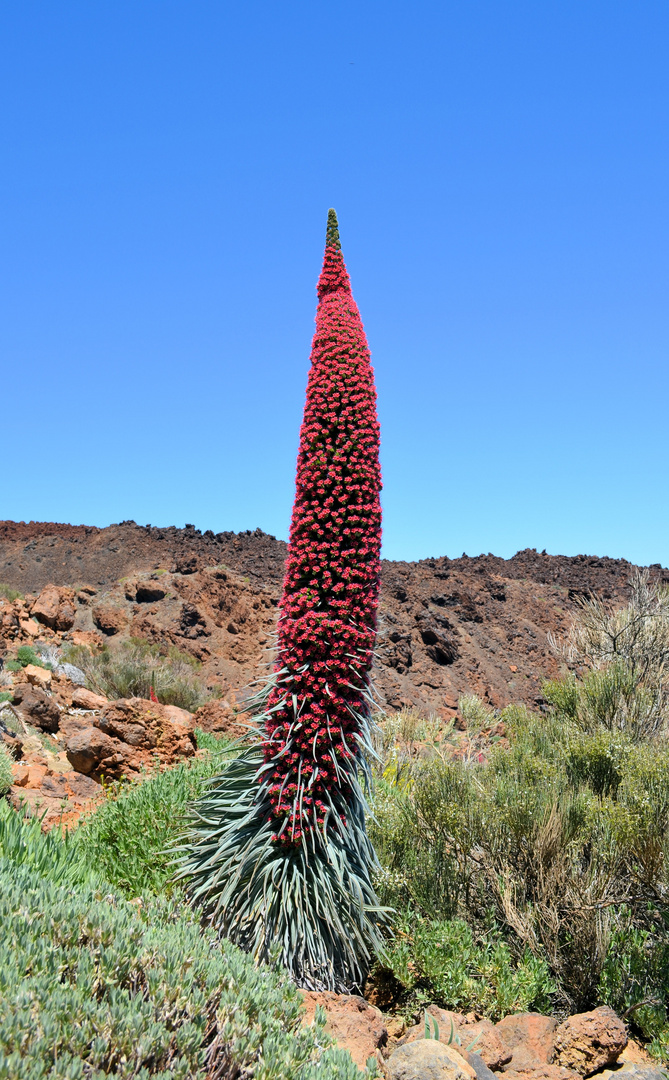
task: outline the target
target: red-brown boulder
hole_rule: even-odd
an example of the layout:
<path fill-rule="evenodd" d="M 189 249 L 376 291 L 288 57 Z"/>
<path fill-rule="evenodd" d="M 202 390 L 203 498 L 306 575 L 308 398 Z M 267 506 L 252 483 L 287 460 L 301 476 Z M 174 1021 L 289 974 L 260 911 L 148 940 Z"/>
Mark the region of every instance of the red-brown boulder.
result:
<path fill-rule="evenodd" d="M 243 738 L 248 735 L 247 718 L 246 714 L 239 714 L 235 712 L 230 704 L 224 700 L 212 700 L 199 707 L 194 714 L 195 727 L 205 732 L 224 735 L 232 739 Z"/>
<path fill-rule="evenodd" d="M 87 775 L 104 771 L 110 772 L 115 770 L 118 764 L 117 742 L 94 726 L 91 725 L 71 734 L 67 741 L 66 748 L 68 761 L 77 772 Z"/>
<path fill-rule="evenodd" d="M 175 759 L 193 755 L 197 747 L 194 733 L 195 727 L 193 714 L 174 706 L 168 706 L 139 698 L 112 700 L 102 710 L 95 721 L 100 730 L 139 750 L 150 751 L 164 763 L 172 763 Z"/>
<path fill-rule="evenodd" d="M 55 630 L 64 631 L 71 629 L 75 619 L 75 611 L 74 594 L 71 588 L 47 585 L 41 592 L 32 607 L 31 615 L 41 623 Z"/>
<path fill-rule="evenodd" d="M 128 622 L 128 617 L 121 609 L 106 605 L 98 605 L 92 610 L 93 620 L 96 626 L 107 636 L 112 636 L 124 629 Z"/>
<path fill-rule="evenodd" d="M 46 732 L 55 732 L 59 729 L 60 711 L 54 700 L 38 687 L 26 683 L 16 687 L 14 691 L 14 700 L 20 705 L 20 710 L 29 722 Z"/>
<path fill-rule="evenodd" d="M 78 686 L 72 694 L 71 702 L 74 707 L 90 710 L 96 710 L 104 708 L 108 703 L 108 699 L 82 686 Z"/>
<path fill-rule="evenodd" d="M 628 1039 L 625 1024 L 609 1006 L 602 1006 L 590 1012 L 578 1014 L 570 1017 L 555 1030 L 553 1062 L 571 1069 L 583 1077 L 589 1076 L 599 1069 L 615 1062 L 626 1046 Z"/>
<path fill-rule="evenodd" d="M 512 1055 L 510 1069 L 516 1071 L 528 1068 L 532 1069 L 539 1065 L 551 1063 L 553 1056 L 554 1033 L 557 1026 L 555 1018 L 533 1013 L 521 1013 L 507 1016 L 496 1024 L 495 1028 L 504 1046 Z"/>
<path fill-rule="evenodd" d="M 388 1033 L 381 1013 L 360 997 L 329 992 L 301 991 L 306 1012 L 303 1022 L 309 1024 L 313 1022 L 316 1009 L 319 1005 L 324 1008 L 327 1015 L 326 1032 L 332 1036 L 339 1046 L 349 1051 L 353 1060 L 360 1068 L 364 1067 L 369 1057 L 376 1055 L 376 1051 L 387 1042 Z"/>

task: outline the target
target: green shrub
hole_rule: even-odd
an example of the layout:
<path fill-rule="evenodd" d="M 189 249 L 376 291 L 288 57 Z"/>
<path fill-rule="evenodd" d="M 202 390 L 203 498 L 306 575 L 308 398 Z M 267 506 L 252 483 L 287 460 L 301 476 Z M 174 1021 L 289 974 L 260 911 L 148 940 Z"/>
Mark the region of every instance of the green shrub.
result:
<path fill-rule="evenodd" d="M 655 1041 L 655 1055 L 668 1059 L 667 1046 L 662 1051 L 661 1044 L 669 1041 L 669 1026 L 667 1022 L 667 999 L 669 992 L 669 926 L 655 906 L 649 906 L 646 913 L 646 927 L 637 924 L 628 906 L 623 906 L 617 913 L 600 979 L 599 990 L 602 1001 L 609 1005 L 620 1014 L 627 1014 L 646 1039 Z"/>
<path fill-rule="evenodd" d="M 495 722 L 495 714 L 477 695 L 469 694 L 460 697 L 458 701 L 458 710 L 470 733 L 474 734 L 492 726 Z"/>
<path fill-rule="evenodd" d="M 503 710 L 511 747 L 491 747 L 487 764 L 446 759 L 440 751 L 417 759 L 398 784 L 387 777 L 377 782 L 370 831 L 382 864 L 377 886 L 381 900 L 399 909 L 411 907 L 428 919 L 436 911 L 442 919 L 464 919 L 476 935 L 490 933 L 491 919 L 500 928 L 516 962 L 529 953 L 546 964 L 561 993 L 575 1009 L 590 1008 L 598 1001 L 600 980 L 619 911 L 629 906 L 633 928 L 648 928 L 647 905 L 654 905 L 662 918 L 668 915 L 665 854 L 669 837 L 669 749 L 662 744 L 645 745 L 604 729 L 590 734 L 554 714 L 539 717 L 519 708 Z M 653 993 L 669 1006 L 669 985 L 657 985 Z M 650 961 L 646 978 L 652 983 L 659 977 Z"/>
<path fill-rule="evenodd" d="M 51 664 L 45 664 L 42 660 L 36 653 L 32 646 L 25 645 L 18 648 L 17 653 L 16 660 L 7 662 L 5 666 L 9 671 L 16 671 L 30 665 L 46 668 L 51 668 Z"/>
<path fill-rule="evenodd" d="M 23 594 L 16 590 L 12 589 L 9 585 L 0 582 L 0 595 L 11 602 L 18 599 L 21 599 Z"/>
<path fill-rule="evenodd" d="M 201 929 L 185 909 L 157 900 L 138 906 L 95 889 L 54 884 L 26 866 L 17 866 L 3 857 L 0 866 L 0 1079 L 101 1080 L 107 1076 L 163 1080 L 203 1080 L 207 1077 L 253 1076 L 255 1080 L 351 1080 L 360 1076 L 349 1056 L 330 1049 L 320 1022 L 308 1028 L 300 1026 L 301 996 L 286 976 L 257 966 L 241 950 Z"/>
<path fill-rule="evenodd" d="M 221 755 L 225 750 L 225 741 L 217 740 L 217 753 L 180 763 L 176 767 L 128 784 L 116 783 L 107 788 L 105 802 L 94 810 L 76 832 L 76 842 L 82 857 L 88 865 L 96 867 L 109 882 L 129 896 L 171 892 L 170 880 L 174 855 L 170 848 L 184 831 L 190 802 L 201 794 L 207 779 L 221 771 Z"/>
<path fill-rule="evenodd" d="M 651 581 L 647 570 L 636 571 L 631 576 L 629 601 L 619 608 L 596 598 L 581 598 L 578 615 L 564 641 L 552 643 L 565 660 L 585 672 L 580 679 L 572 675 L 545 685 L 544 694 L 558 714 L 578 723 L 584 730 L 593 731 L 600 727 L 620 732 L 637 741 L 666 737 L 669 727 L 669 589 Z"/>
<path fill-rule="evenodd" d="M 499 934 L 475 937 L 470 927 L 461 919 L 442 921 L 417 918 L 414 912 L 407 912 L 395 922 L 395 937 L 388 943 L 382 963 L 403 988 L 403 1011 L 414 1018 L 424 1004 L 433 1003 L 463 1012 L 473 1010 L 495 1020 L 514 1012 L 532 1011 L 549 1012 L 551 1007 L 550 995 L 555 989 L 546 964 L 526 950 L 520 958 L 514 958 Z"/>
<path fill-rule="evenodd" d="M 162 703 L 194 711 L 206 700 L 205 690 L 194 674 L 200 663 L 171 646 L 164 656 L 159 647 L 141 639 L 132 639 L 113 647 L 108 646 L 95 654 L 85 647 L 73 647 L 63 652 L 65 659 L 85 672 L 88 688 L 111 699 L 135 697 L 149 698 L 152 683 L 158 700 Z"/>
<path fill-rule="evenodd" d="M 11 786 L 13 781 L 12 774 L 12 759 L 9 752 L 3 743 L 0 742 L 0 798 L 8 791 Z"/>

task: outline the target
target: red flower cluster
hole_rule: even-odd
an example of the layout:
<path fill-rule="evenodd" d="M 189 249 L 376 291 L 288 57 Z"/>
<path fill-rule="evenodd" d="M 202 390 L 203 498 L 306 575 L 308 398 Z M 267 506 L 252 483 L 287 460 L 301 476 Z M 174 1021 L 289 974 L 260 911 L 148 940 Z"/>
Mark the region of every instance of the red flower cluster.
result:
<path fill-rule="evenodd" d="M 346 798 L 359 761 L 361 728 L 369 714 L 367 695 L 375 641 L 380 571 L 381 513 L 380 503 L 379 430 L 373 374 L 368 346 L 339 245 L 336 217 L 330 210 L 323 268 L 318 285 L 319 300 L 297 467 L 296 491 L 278 631 L 278 682 L 270 697 L 265 722 L 265 756 L 270 795 L 277 824 L 277 836 L 290 843 L 300 842 L 306 830 L 323 828 L 335 789 Z"/>

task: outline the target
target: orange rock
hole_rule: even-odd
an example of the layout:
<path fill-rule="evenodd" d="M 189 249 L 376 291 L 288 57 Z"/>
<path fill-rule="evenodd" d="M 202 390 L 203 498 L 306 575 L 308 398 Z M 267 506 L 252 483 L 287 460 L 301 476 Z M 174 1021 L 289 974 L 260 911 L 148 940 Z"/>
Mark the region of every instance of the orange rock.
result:
<path fill-rule="evenodd" d="M 603 1006 L 589 1012 L 578 1014 L 570 1017 L 555 1030 L 553 1062 L 571 1069 L 583 1077 L 587 1077 L 601 1068 L 610 1065 L 617 1060 L 627 1044 L 628 1040 L 625 1024 L 609 1006 Z"/>
<path fill-rule="evenodd" d="M 92 651 L 96 651 L 102 648 L 103 644 L 103 640 L 100 634 L 94 631 L 72 631 L 71 638 L 73 644 L 79 646 L 89 647 Z"/>
<path fill-rule="evenodd" d="M 327 1016 L 326 1030 L 335 1040 L 339 1046 L 349 1051 L 353 1060 L 358 1067 L 363 1068 L 369 1057 L 376 1055 L 377 1050 L 387 1042 L 388 1033 L 381 1013 L 360 997 L 329 992 L 301 991 L 303 997 L 306 1013 L 303 1022 L 307 1024 L 313 1023 L 316 1009 L 319 1005 L 325 1009 Z"/>
<path fill-rule="evenodd" d="M 52 674 L 49 669 L 40 667 L 29 663 L 23 670 L 24 677 L 30 684 L 41 689 L 46 690 L 51 688 Z"/>
<path fill-rule="evenodd" d="M 29 765 L 24 762 L 15 762 L 11 765 L 13 781 L 14 785 L 21 787 L 27 785 L 29 776 Z"/>
<path fill-rule="evenodd" d="M 553 1058 L 554 1036 L 557 1023 L 555 1018 L 533 1013 L 523 1013 L 506 1016 L 494 1026 L 503 1044 L 512 1055 L 510 1069 L 516 1071 L 549 1063 Z"/>
<path fill-rule="evenodd" d="M 40 622 L 54 630 L 64 631 L 70 629 L 74 623 L 75 615 L 74 594 L 71 588 L 48 585 L 41 592 L 39 596 L 32 606 L 31 615 Z"/>
<path fill-rule="evenodd" d="M 119 608 L 106 605 L 98 605 L 92 610 L 93 620 L 96 626 L 107 636 L 113 636 L 125 628 L 128 623 L 128 618 L 124 611 Z"/>
<path fill-rule="evenodd" d="M 198 708 L 194 715 L 195 726 L 203 731 L 223 734 L 233 739 L 243 738 L 249 733 L 246 725 L 247 715 L 236 713 L 227 700 L 214 700 L 206 703 Z"/>
<path fill-rule="evenodd" d="M 486 1019 L 476 1020 L 475 1014 L 464 1015 L 439 1008 L 433 1005 L 426 1011 L 438 1020 L 440 1040 L 448 1043 L 452 1036 L 459 1040 L 459 1048 L 472 1051 L 478 1055 L 489 1069 L 497 1070 L 512 1060 L 512 1052 L 501 1039 L 492 1021 Z"/>
<path fill-rule="evenodd" d="M 40 788 L 44 779 L 47 774 L 47 766 L 44 764 L 27 762 L 27 776 L 21 786 L 34 789 Z"/>
<path fill-rule="evenodd" d="M 72 694 L 72 705 L 77 708 L 81 708 L 91 710 L 95 710 L 103 708 L 108 704 L 108 699 L 87 689 L 84 687 L 78 686 Z"/>

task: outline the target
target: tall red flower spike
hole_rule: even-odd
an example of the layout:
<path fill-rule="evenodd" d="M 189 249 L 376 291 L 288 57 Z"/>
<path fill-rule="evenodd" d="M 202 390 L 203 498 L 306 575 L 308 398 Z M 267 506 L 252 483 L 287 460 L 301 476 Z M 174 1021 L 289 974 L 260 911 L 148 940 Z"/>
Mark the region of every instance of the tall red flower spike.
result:
<path fill-rule="evenodd" d="M 380 576 L 381 524 L 379 446 L 380 436 L 373 371 L 364 330 L 342 255 L 335 210 L 329 210 L 323 268 L 318 285 L 319 301 L 297 465 L 296 489 L 278 631 L 280 681 L 270 696 L 266 727 L 265 761 L 271 766 L 269 789 L 279 837 L 290 844 L 299 842 L 306 828 L 324 828 L 335 787 L 344 798 L 360 755 L 361 722 L 368 714 L 369 676 L 373 657 Z"/>
<path fill-rule="evenodd" d="M 366 340 L 341 253 L 336 215 L 329 211 L 324 263 L 318 286 L 319 303 L 298 460 L 296 493 L 278 630 L 278 659 L 268 684 L 257 698 L 256 741 L 233 759 L 196 804 L 189 839 L 182 850 L 180 875 L 189 879 L 189 892 L 223 933 L 262 961 L 278 955 L 300 986 L 325 990 L 360 989 L 379 946 L 388 912 L 379 907 L 371 878 L 377 860 L 365 828 L 366 803 L 360 779 L 368 774 L 371 716 L 370 674 L 375 638 L 380 572 L 379 431 L 373 375 Z"/>

